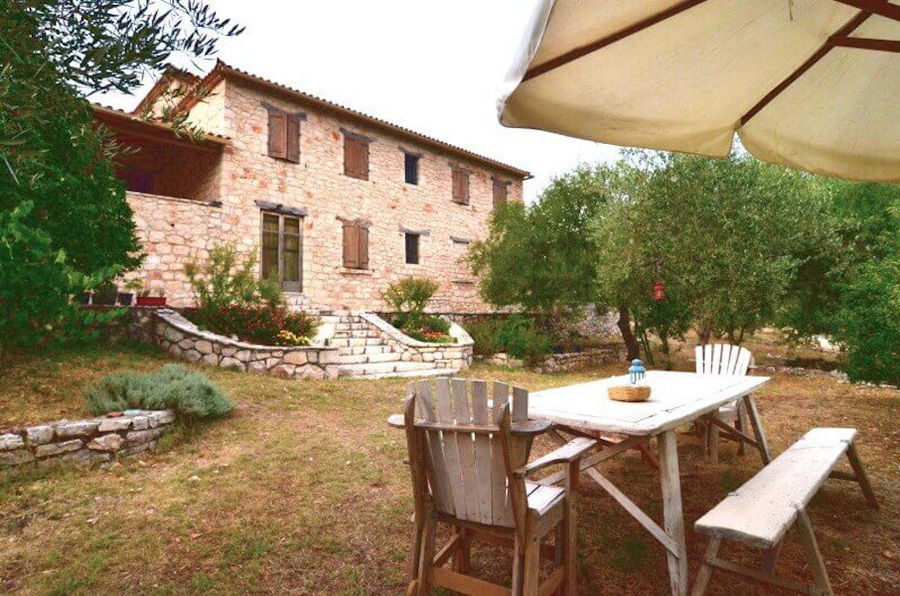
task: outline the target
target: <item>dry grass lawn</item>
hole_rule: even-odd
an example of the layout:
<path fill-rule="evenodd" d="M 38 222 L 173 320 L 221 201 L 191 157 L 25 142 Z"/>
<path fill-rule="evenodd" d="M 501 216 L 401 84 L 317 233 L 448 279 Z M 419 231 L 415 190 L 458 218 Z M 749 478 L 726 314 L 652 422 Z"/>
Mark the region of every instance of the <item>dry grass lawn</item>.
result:
<path fill-rule="evenodd" d="M 403 380 L 308 382 L 278 380 L 213 369 L 203 369 L 239 405 L 231 419 L 202 427 L 179 427 L 154 454 L 102 469 L 42 468 L 0 475 L 0 591 L 25 594 L 120 593 L 282 593 L 399 594 L 404 589 L 412 503 L 402 434 L 385 426 L 386 416 L 399 411 L 404 393 Z M 810 511 L 836 594 L 900 593 L 900 430 L 897 425 L 900 391 L 844 385 L 829 377 L 778 374 L 757 399 L 775 455 L 813 426 L 848 425 L 861 429 L 860 448 L 883 508 L 876 512 L 867 509 L 855 484 L 831 482 L 816 497 Z M 664 594 L 668 586 L 664 551 L 597 486 L 585 479 L 578 539 L 582 594 Z M 68 352 L 12 363 L 0 377 L 0 425 L 84 415 L 81 386 L 119 368 L 153 370 L 167 360 L 145 349 L 123 347 Z M 681 450 L 685 509 L 688 525 L 756 471 L 760 465 L 756 455 L 737 456 L 732 442 L 723 446 L 723 462 L 713 466 L 686 437 Z M 602 464 L 610 477 L 658 519 L 662 510 L 655 471 L 634 454 Z M 511 381 L 533 390 L 622 372 L 619 365 L 577 374 L 537 375 L 529 372 L 476 367 L 467 376 Z M 494 581 L 509 581 L 508 553 L 476 546 L 472 566 Z M 710 594 L 769 594 L 775 592 L 717 573 Z M 786 573 L 808 578 L 804 557 L 791 533 L 779 567 Z M 692 579 L 706 541 L 689 531 Z M 759 553 L 731 549 L 727 552 L 744 561 L 757 560 Z M 759 342 L 752 346 L 757 353 L 779 349 Z M 549 443 L 539 440 L 534 453 L 548 449 Z"/>

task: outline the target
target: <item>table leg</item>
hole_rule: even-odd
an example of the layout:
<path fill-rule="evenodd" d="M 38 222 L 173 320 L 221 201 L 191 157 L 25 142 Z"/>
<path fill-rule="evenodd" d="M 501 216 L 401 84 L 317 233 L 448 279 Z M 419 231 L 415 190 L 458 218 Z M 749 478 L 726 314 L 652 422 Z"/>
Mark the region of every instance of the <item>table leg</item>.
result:
<path fill-rule="evenodd" d="M 752 394 L 749 394 L 743 397 L 744 404 L 750 421 L 761 457 L 764 465 L 768 465 L 771 460 L 771 456 L 762 425 Z"/>
<path fill-rule="evenodd" d="M 665 532 L 678 546 L 678 553 L 667 552 L 671 593 L 675 595 L 686 595 L 688 591 L 688 576 L 685 534 L 681 494 L 676 434 L 671 430 L 658 435 L 661 483 L 663 500 L 664 528 Z"/>

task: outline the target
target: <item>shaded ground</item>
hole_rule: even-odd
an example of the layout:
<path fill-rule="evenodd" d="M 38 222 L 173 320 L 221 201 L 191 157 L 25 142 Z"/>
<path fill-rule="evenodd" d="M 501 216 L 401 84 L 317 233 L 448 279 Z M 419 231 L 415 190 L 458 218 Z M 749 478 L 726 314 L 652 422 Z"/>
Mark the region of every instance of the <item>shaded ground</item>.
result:
<path fill-rule="evenodd" d="M 27 593 L 308 593 L 397 594 L 404 589 L 412 503 L 402 435 L 384 424 L 388 414 L 398 412 L 404 392 L 402 380 L 315 382 L 286 381 L 206 368 L 202 369 L 239 405 L 227 421 L 199 428 L 180 427 L 155 454 L 106 469 L 55 468 L 0 475 L 0 591 Z M 859 448 L 883 507 L 879 512 L 869 511 L 854 484 L 830 482 L 809 509 L 836 593 L 900 593 L 900 430 L 897 426 L 900 391 L 843 385 L 828 377 L 801 377 L 779 374 L 757 399 L 775 455 L 813 426 L 852 425 L 861 429 Z M 664 551 L 597 486 L 585 480 L 578 539 L 582 594 L 664 594 L 668 586 Z M 18 423 L 84 415 L 80 389 L 86 382 L 123 367 L 150 371 L 167 360 L 146 350 L 125 348 L 69 352 L 8 365 L 0 377 L 0 420 Z M 685 508 L 688 525 L 751 475 L 759 466 L 756 456 L 737 457 L 733 443 L 723 446 L 723 464 L 708 464 L 686 436 L 681 451 Z M 634 455 L 603 464 L 608 476 L 658 519 L 662 510 L 655 472 Z M 530 389 L 561 385 L 621 372 L 621 365 L 580 374 L 544 375 L 477 366 L 468 376 L 512 381 Z M 509 578 L 507 554 L 487 548 L 475 548 L 473 567 L 497 582 Z M 809 577 L 795 535 L 789 535 L 780 566 L 783 573 Z M 709 593 L 775 593 L 717 573 Z M 689 532 L 692 580 L 706 540 Z M 747 561 L 759 553 L 726 551 Z M 550 447 L 539 441 L 535 454 Z"/>

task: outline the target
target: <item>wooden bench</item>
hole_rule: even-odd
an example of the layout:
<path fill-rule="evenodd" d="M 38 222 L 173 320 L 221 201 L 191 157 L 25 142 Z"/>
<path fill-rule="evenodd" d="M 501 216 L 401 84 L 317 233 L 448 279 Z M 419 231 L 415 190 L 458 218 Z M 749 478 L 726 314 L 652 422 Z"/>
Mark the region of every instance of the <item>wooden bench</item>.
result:
<path fill-rule="evenodd" d="M 818 428 L 810 431 L 743 485 L 694 523 L 695 531 L 712 537 L 692 592 L 696 596 L 704 594 L 714 569 L 718 569 L 802 593 L 833 594 L 805 507 L 828 478 L 854 481 L 859 484 L 870 506 L 877 509 L 878 505 L 853 443 L 858 431 L 851 428 Z M 781 542 L 786 532 L 796 522 L 816 584 L 807 588 L 774 574 L 774 567 Z M 768 550 L 762 569 L 751 568 L 716 557 L 723 538 Z M 844 453 L 848 458 L 854 473 L 832 471 Z"/>

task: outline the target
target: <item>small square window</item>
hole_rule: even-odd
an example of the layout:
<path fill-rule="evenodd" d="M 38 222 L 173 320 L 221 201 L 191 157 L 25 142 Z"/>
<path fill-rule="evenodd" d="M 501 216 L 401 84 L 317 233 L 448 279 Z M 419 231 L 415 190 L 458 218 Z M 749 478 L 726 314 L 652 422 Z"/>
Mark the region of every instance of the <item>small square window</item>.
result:
<path fill-rule="evenodd" d="M 419 175 L 419 156 L 408 153 L 404 153 L 405 161 L 405 182 L 414 185 L 418 185 Z"/>
<path fill-rule="evenodd" d="M 405 236 L 405 260 L 406 264 L 419 264 L 419 242 L 420 234 L 406 233 Z"/>

